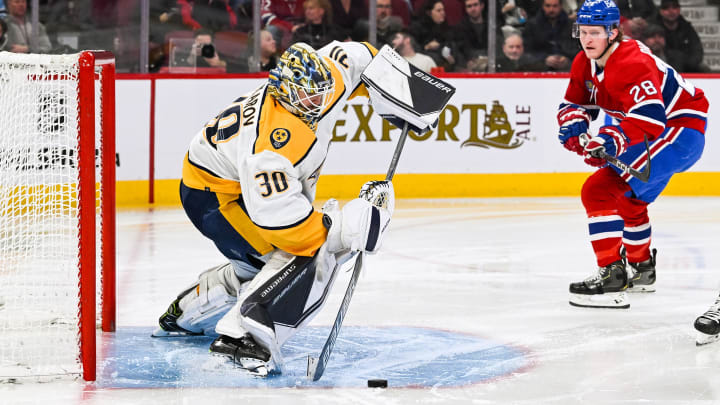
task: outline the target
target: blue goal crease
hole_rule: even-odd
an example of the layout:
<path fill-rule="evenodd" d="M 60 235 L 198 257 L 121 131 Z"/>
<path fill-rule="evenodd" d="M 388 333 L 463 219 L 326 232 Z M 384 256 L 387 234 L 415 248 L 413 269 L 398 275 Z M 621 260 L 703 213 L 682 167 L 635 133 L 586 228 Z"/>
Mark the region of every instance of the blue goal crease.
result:
<path fill-rule="evenodd" d="M 253 377 L 224 358 L 209 354 L 208 348 L 214 337 L 206 336 L 163 338 L 150 338 L 152 328 L 146 327 L 119 328 L 116 333 L 104 333 L 101 337 L 97 386 L 103 388 L 183 388 L 324 387 L 342 388 L 365 387 L 368 379 L 381 378 L 388 380 L 390 387 L 456 387 L 479 383 L 511 374 L 528 366 L 531 362 L 523 350 L 480 337 L 456 332 L 415 327 L 374 327 L 344 326 L 321 380 L 314 382 L 306 380 L 307 355 L 317 356 L 327 337 L 328 327 L 311 327 L 303 329 L 282 347 L 286 365 L 283 374 L 266 378 Z"/>

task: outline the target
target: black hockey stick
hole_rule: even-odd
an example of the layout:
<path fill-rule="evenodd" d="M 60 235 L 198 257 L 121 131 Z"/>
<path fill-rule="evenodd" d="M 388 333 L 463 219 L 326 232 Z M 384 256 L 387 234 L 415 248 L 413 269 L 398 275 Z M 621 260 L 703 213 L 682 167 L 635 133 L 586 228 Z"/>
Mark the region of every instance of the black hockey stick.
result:
<path fill-rule="evenodd" d="M 329 335 L 321 351 L 320 355 L 316 358 L 308 355 L 307 372 L 307 378 L 313 381 L 318 381 L 322 377 L 334 346 L 345 316 L 362 268 L 364 255 L 361 250 L 357 256 L 352 275 Z M 397 145 L 386 176 L 386 181 L 391 181 L 394 175 L 408 132 L 408 123 L 404 122 L 402 133 Z"/>
<path fill-rule="evenodd" d="M 605 160 L 625 173 L 627 173 L 641 181 L 647 183 L 650 177 L 651 163 L 651 157 L 649 144 L 647 136 L 643 136 L 647 154 L 647 166 L 645 170 L 641 172 L 631 167 L 618 159 L 614 156 L 607 154 L 604 149 L 591 152 L 591 155 Z"/>

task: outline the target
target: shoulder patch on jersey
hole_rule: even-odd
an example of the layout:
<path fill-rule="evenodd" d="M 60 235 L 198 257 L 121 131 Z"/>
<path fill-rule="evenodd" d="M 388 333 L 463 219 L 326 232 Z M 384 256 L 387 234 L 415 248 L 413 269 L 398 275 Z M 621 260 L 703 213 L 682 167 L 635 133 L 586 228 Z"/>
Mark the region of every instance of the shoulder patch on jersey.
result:
<path fill-rule="evenodd" d="M 290 131 L 284 128 L 277 128 L 272 131 L 270 135 L 270 141 L 272 146 L 276 149 L 280 149 L 288 143 L 290 139 Z"/>
<path fill-rule="evenodd" d="M 594 88 L 594 84 L 592 80 L 586 80 L 585 83 L 585 85 L 588 91 L 591 92 L 592 92 Z"/>
<path fill-rule="evenodd" d="M 262 114 L 258 123 L 258 134 L 252 149 L 254 155 L 266 150 L 285 156 L 294 166 L 300 164 L 316 143 L 316 135 L 306 124 L 279 104 L 271 97 L 267 97 L 262 107 Z M 283 125 L 283 128 L 279 128 L 275 125 Z"/>

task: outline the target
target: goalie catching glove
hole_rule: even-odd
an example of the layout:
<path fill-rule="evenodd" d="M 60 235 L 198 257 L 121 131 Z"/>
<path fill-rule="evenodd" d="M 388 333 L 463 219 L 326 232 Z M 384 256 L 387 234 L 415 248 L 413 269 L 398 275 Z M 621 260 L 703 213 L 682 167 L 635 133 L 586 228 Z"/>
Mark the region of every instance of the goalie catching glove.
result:
<path fill-rule="evenodd" d="M 390 221 L 394 208 L 394 190 L 390 181 L 376 181 L 366 183 L 361 190 L 360 197 L 350 201 L 340 210 L 337 200 L 331 199 L 325 203 L 322 210 L 325 215 L 323 220 L 328 228 L 327 247 L 328 252 L 335 253 L 347 249 L 354 251 L 363 251 L 369 253 L 375 253 L 380 249 L 381 243 Z"/>

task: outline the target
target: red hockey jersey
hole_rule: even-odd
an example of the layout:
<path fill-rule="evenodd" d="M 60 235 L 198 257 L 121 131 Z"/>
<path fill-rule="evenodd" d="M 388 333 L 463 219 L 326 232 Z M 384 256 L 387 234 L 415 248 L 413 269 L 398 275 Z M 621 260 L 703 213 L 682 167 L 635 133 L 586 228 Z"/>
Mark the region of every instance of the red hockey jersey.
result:
<path fill-rule="evenodd" d="M 642 142 L 646 133 L 649 141 L 656 139 L 666 127 L 680 127 L 691 128 L 704 133 L 706 126 L 708 103 L 703 91 L 681 77 L 674 69 L 658 58 L 642 43 L 636 40 L 626 39 L 616 45 L 603 68 L 598 67 L 596 63 L 588 58 L 583 51 L 579 52 L 572 64 L 570 80 L 561 109 L 570 104 L 582 105 L 596 118 L 598 107 L 620 122 L 620 126 L 633 145 Z"/>

